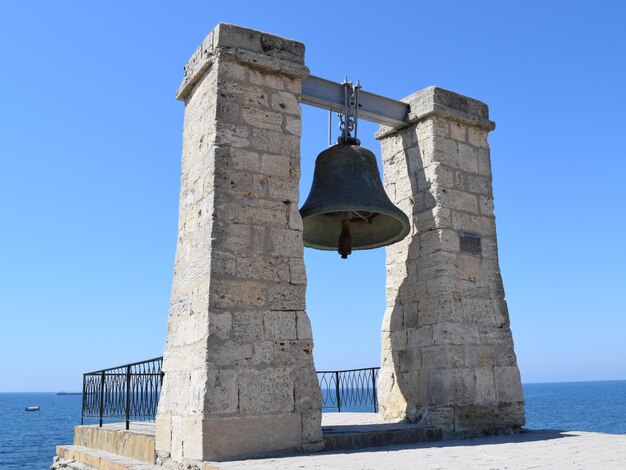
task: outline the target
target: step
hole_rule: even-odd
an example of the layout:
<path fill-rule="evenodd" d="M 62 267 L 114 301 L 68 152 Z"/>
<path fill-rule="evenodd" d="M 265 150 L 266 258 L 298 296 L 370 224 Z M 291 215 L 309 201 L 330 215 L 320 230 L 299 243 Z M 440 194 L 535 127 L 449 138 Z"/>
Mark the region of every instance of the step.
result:
<path fill-rule="evenodd" d="M 324 450 L 341 450 L 388 446 L 440 441 L 443 437 L 441 429 L 416 424 L 404 423 L 385 423 L 384 424 L 352 425 L 323 426 Z"/>
<path fill-rule="evenodd" d="M 155 464 L 155 427 L 154 423 L 131 422 L 130 429 L 126 431 L 124 423 L 115 423 L 107 424 L 102 427 L 95 425 L 88 425 L 74 426 L 74 445 L 107 452 L 151 464 Z"/>
<path fill-rule="evenodd" d="M 142 461 L 100 450 L 77 445 L 66 445 L 56 447 L 57 457 L 51 469 L 60 468 L 67 468 L 75 470 L 154 470 L 163 470 L 163 467 L 147 463 Z"/>

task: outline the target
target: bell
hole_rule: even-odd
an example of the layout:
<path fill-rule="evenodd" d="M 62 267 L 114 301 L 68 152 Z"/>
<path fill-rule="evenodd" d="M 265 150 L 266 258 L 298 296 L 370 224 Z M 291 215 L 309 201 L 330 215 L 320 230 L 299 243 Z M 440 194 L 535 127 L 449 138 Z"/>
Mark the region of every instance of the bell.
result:
<path fill-rule="evenodd" d="M 304 225 L 303 236 L 305 246 L 325 250 L 338 250 L 344 260 L 354 250 L 370 249 L 392 244 L 402 239 L 409 233 L 410 225 L 407 216 L 391 202 L 384 190 L 378 169 L 375 155 L 370 151 L 357 145 L 352 141 L 335 145 L 321 152 L 316 160 L 313 180 L 310 194 L 300 210 Z"/>

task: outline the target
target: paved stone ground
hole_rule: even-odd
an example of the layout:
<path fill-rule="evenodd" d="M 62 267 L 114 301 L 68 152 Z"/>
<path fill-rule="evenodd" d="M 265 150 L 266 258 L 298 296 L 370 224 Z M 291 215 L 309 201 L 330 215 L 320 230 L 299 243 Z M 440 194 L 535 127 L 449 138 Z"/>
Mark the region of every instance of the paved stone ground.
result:
<path fill-rule="evenodd" d="M 474 470 L 568 469 L 626 470 L 626 435 L 619 435 L 574 431 L 535 431 L 526 431 L 519 435 L 471 439 L 345 451 L 324 452 L 305 455 L 216 463 L 215 467 L 223 470 L 298 469 L 348 469 L 352 470 L 381 469 L 388 470 L 417 468 L 421 470 Z M 323 413 L 323 426 L 366 426 L 380 423 L 375 413 Z M 131 429 L 146 434 L 154 434 L 154 423 L 131 423 Z M 107 426 L 123 428 L 122 422 Z"/>
<path fill-rule="evenodd" d="M 382 469 L 387 470 L 417 468 L 421 470 L 489 469 L 599 469 L 603 470 L 626 469 L 626 435 L 617 435 L 572 431 L 529 431 L 519 435 L 483 438 L 368 449 L 346 452 L 325 452 L 300 456 L 228 462 L 219 462 L 218 468 L 226 470 L 236 469 L 257 470 L 270 468 L 274 470 L 289 469 Z"/>

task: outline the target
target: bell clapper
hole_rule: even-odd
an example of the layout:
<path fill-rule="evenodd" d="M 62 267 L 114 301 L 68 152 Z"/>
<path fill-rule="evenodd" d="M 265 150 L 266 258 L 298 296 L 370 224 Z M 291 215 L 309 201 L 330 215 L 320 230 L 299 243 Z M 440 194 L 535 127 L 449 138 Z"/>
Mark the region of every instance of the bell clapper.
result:
<path fill-rule="evenodd" d="M 350 255 L 352 251 L 352 239 L 350 229 L 350 212 L 344 212 L 341 221 L 342 227 L 340 236 L 338 242 L 338 251 L 342 259 L 347 259 L 348 255 Z"/>

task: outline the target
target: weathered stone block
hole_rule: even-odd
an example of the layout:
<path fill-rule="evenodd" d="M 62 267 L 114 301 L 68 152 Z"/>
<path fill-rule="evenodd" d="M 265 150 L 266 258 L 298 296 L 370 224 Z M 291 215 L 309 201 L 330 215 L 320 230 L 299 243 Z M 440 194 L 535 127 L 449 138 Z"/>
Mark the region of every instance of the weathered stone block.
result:
<path fill-rule="evenodd" d="M 229 274 L 242 278 L 279 282 L 290 282 L 289 261 L 287 258 L 274 256 L 246 256 L 242 254 L 237 256 L 236 265 L 236 270 Z"/>
<path fill-rule="evenodd" d="M 310 363 L 313 349 L 313 342 L 310 340 L 287 340 L 283 341 L 275 341 L 273 351 L 273 360 L 275 365 L 280 366 L 284 366 L 294 364 L 299 364 L 301 365 Z"/>
<path fill-rule="evenodd" d="M 429 406 L 422 409 L 422 416 L 420 422 L 423 424 L 429 425 L 442 430 L 444 432 L 449 432 L 454 430 L 454 406 Z"/>
<path fill-rule="evenodd" d="M 211 283 L 211 294 L 214 300 L 213 303 L 214 307 L 220 309 L 239 308 L 262 307 L 266 304 L 266 285 L 255 281 L 224 279 L 217 279 Z"/>
<path fill-rule="evenodd" d="M 309 452 L 321 451 L 324 450 L 324 446 L 321 425 L 321 414 L 317 413 L 302 413 L 302 428 L 303 450 Z"/>
<path fill-rule="evenodd" d="M 495 409 L 495 422 L 498 427 L 517 427 L 521 426 L 525 423 L 524 408 L 524 403 L 520 401 L 521 402 L 507 403 L 498 403 Z"/>
<path fill-rule="evenodd" d="M 306 273 L 303 259 L 299 258 L 289 258 L 289 270 L 290 278 L 289 283 L 296 285 L 306 285 Z"/>
<path fill-rule="evenodd" d="M 297 412 L 303 413 L 303 416 L 308 416 L 307 421 L 307 425 L 312 425 L 317 422 L 321 422 L 321 415 L 309 412 L 314 411 L 321 411 L 321 393 L 319 384 L 316 375 L 311 373 L 310 367 L 294 369 L 292 375 L 294 382 L 294 407 Z M 311 432 L 309 430 L 305 435 Z M 308 440 L 304 436 L 303 439 Z"/>
<path fill-rule="evenodd" d="M 241 116 L 244 122 L 252 126 L 263 129 L 278 131 L 282 130 L 283 117 L 280 113 L 276 113 L 265 109 L 251 108 L 248 107 L 241 110 Z"/>
<path fill-rule="evenodd" d="M 468 130 L 467 126 L 459 122 L 453 121 L 449 123 L 450 127 L 451 138 L 460 142 L 465 142 L 467 139 Z"/>
<path fill-rule="evenodd" d="M 252 358 L 254 354 L 254 349 L 252 343 L 241 343 L 231 340 L 222 340 L 210 334 L 207 344 L 206 362 L 216 367 L 227 368 L 232 368 L 244 361 Z M 203 360 L 205 358 L 201 356 Z"/>
<path fill-rule="evenodd" d="M 505 343 L 494 346 L 495 350 L 494 355 L 494 365 L 496 366 L 511 367 L 516 366 L 517 363 L 515 354 L 512 343 L 507 342 Z"/>
<path fill-rule="evenodd" d="M 219 125 L 219 126 L 215 135 L 215 144 L 221 146 L 229 146 L 237 148 L 247 148 L 250 144 L 250 130 L 248 127 L 238 126 L 233 124 L 223 123 Z"/>
<path fill-rule="evenodd" d="M 287 116 L 285 119 L 285 131 L 292 135 L 301 136 L 302 130 L 301 120 L 291 117 Z"/>
<path fill-rule="evenodd" d="M 465 354 L 464 347 L 460 345 L 429 345 L 431 346 L 422 347 L 421 352 L 422 368 L 432 369 L 441 368 L 461 368 L 465 366 Z"/>
<path fill-rule="evenodd" d="M 219 83 L 219 88 L 220 100 L 236 102 L 242 106 L 254 108 L 269 108 L 269 93 L 264 89 L 260 87 L 256 87 L 249 84 L 226 80 L 221 80 Z"/>
<path fill-rule="evenodd" d="M 275 256 L 282 256 L 292 258 L 302 257 L 303 249 L 302 232 L 298 230 L 276 228 L 271 230 L 269 236 L 269 243 L 268 254 Z"/>
<path fill-rule="evenodd" d="M 289 156 L 278 155 L 270 154 L 264 154 L 261 158 L 261 170 L 264 174 L 268 175 L 272 175 L 286 177 L 290 177 L 290 162 L 291 160 Z"/>
<path fill-rule="evenodd" d="M 238 411 L 238 399 L 237 372 L 233 369 L 210 369 L 207 373 L 206 394 L 204 398 L 206 401 L 206 411 L 217 414 L 228 413 L 234 413 Z"/>
<path fill-rule="evenodd" d="M 491 197 L 483 196 L 479 196 L 479 201 L 480 213 L 484 215 L 489 216 L 493 215 L 494 211 L 494 205 L 493 198 Z"/>
<path fill-rule="evenodd" d="M 452 294 L 445 295 L 424 298 L 418 302 L 418 325 L 421 326 L 434 324 L 441 320 L 453 320 L 453 313 L 455 310 L 455 301 Z"/>
<path fill-rule="evenodd" d="M 280 283 L 268 285 L 268 304 L 271 310 L 282 311 L 291 311 L 304 310 L 305 306 L 305 298 L 306 286 Z"/>
<path fill-rule="evenodd" d="M 478 151 L 477 159 L 478 157 L 478 174 L 489 177 L 491 176 L 491 165 L 490 154 L 489 149 L 482 149 Z"/>
<path fill-rule="evenodd" d="M 284 85 L 283 77 L 279 75 L 274 74 L 261 69 L 249 68 L 248 67 L 247 72 L 249 79 L 252 84 L 279 90 L 283 89 Z"/>
<path fill-rule="evenodd" d="M 294 178 L 287 178 L 276 176 L 266 176 L 268 192 L 268 196 L 273 199 L 282 200 L 297 201 L 299 197 L 299 190 L 297 184 L 294 184 Z"/>
<path fill-rule="evenodd" d="M 406 329 L 407 337 L 407 347 L 419 347 L 432 345 L 434 342 L 434 336 L 433 329 L 435 325 L 426 325 L 415 328 Z"/>
<path fill-rule="evenodd" d="M 220 65 L 220 78 L 225 79 L 229 81 L 234 81 L 245 82 L 249 74 L 250 76 L 251 82 L 257 84 L 253 78 L 255 73 L 259 73 L 247 67 L 242 64 L 235 62 L 222 62 Z"/>
<path fill-rule="evenodd" d="M 296 320 L 296 312 L 290 311 L 270 311 L 264 314 L 264 325 L 265 337 L 272 340 L 293 340 L 297 339 Z"/>
<path fill-rule="evenodd" d="M 403 327 L 408 329 L 421 327 L 425 325 L 419 323 L 418 312 L 418 302 L 411 302 L 402 306 L 402 311 Z"/>
<path fill-rule="evenodd" d="M 420 257 L 442 250 L 452 252 L 458 252 L 459 248 L 458 233 L 452 230 L 442 229 L 437 229 L 419 234 L 420 250 Z"/>
<path fill-rule="evenodd" d="M 461 405 L 455 408 L 455 431 L 463 431 L 470 430 L 474 431 L 479 430 L 491 430 L 495 428 L 494 414 L 494 410 L 493 406 L 487 406 L 473 404 L 469 405 Z"/>
<path fill-rule="evenodd" d="M 469 341 L 465 346 L 465 363 L 466 367 L 493 367 L 496 360 L 495 357 L 495 346 L 478 344 L 469 344 Z"/>
<path fill-rule="evenodd" d="M 421 348 L 417 347 L 398 351 L 398 364 L 400 372 L 411 372 L 419 370 L 421 366 Z"/>
<path fill-rule="evenodd" d="M 446 405 L 450 402 L 457 404 L 471 404 L 475 402 L 476 394 L 476 389 L 473 369 L 440 369 L 431 370 L 429 374 L 429 400 L 431 404 L 442 405 Z"/>
<path fill-rule="evenodd" d="M 458 256 L 457 262 L 458 278 L 473 281 L 483 280 L 483 265 L 480 256 L 464 253 L 460 253 Z"/>
<path fill-rule="evenodd" d="M 512 345 L 513 343 L 511 331 L 508 327 L 504 327 L 487 325 L 478 325 L 480 338 L 480 342 L 483 344 L 492 344 L 496 345 L 507 344 Z"/>
<path fill-rule="evenodd" d="M 490 365 L 486 367 L 477 367 L 474 372 L 476 385 L 476 404 L 493 404 L 496 400 L 495 380 L 493 367 Z"/>
<path fill-rule="evenodd" d="M 232 314 L 225 312 L 223 313 L 215 313 L 210 316 L 210 323 L 209 330 L 211 335 L 215 337 L 221 339 L 225 339 L 233 337 L 232 329 Z"/>
<path fill-rule="evenodd" d="M 256 150 L 263 152 L 274 153 L 280 155 L 289 155 L 299 153 L 300 137 L 270 130 L 253 128 L 249 138 L 250 146 Z"/>
<path fill-rule="evenodd" d="M 477 196 L 467 192 L 454 189 L 449 189 L 437 186 L 434 189 L 434 196 L 439 204 L 446 208 L 478 214 L 479 210 L 478 200 Z M 487 215 L 486 211 L 482 213 Z"/>
<path fill-rule="evenodd" d="M 449 319 L 453 321 L 459 321 L 473 324 L 488 325 L 496 325 L 493 301 L 491 298 L 484 298 L 478 297 L 472 298 L 468 298 L 468 296 L 459 296 L 455 303 L 455 310 L 453 315 Z"/>
<path fill-rule="evenodd" d="M 202 420 L 202 415 L 197 415 L 195 416 L 185 416 L 182 423 L 183 455 L 184 459 L 193 460 L 203 460 L 203 443 Z"/>
<path fill-rule="evenodd" d="M 275 110 L 283 112 L 289 114 L 299 116 L 301 112 L 299 103 L 297 97 L 292 93 L 280 91 L 271 95 L 271 105 Z"/>
<path fill-rule="evenodd" d="M 239 252 L 245 252 L 250 249 L 253 227 L 249 225 L 231 224 L 213 224 L 213 235 L 216 245 L 219 249 L 236 253 Z"/>
<path fill-rule="evenodd" d="M 519 402 L 523 401 L 523 396 L 520 376 L 518 368 L 516 366 L 512 367 L 494 367 L 495 379 L 496 398 L 500 402 Z"/>
<path fill-rule="evenodd" d="M 264 338 L 264 316 L 270 312 L 266 312 L 255 310 L 249 311 L 240 311 L 232 312 L 232 323 L 233 339 L 240 341 L 250 341 L 259 340 Z"/>
<path fill-rule="evenodd" d="M 471 214 L 456 211 L 452 213 L 453 229 L 456 230 L 464 230 L 478 233 L 483 237 L 491 237 L 495 236 L 495 221 L 493 217 Z"/>
<path fill-rule="evenodd" d="M 296 450 L 302 447 L 302 427 L 301 416 L 296 413 L 282 413 L 256 416 L 226 417 L 215 418 L 206 416 L 204 423 L 203 443 L 205 460 L 221 460 L 236 456 L 247 456 L 257 454 L 270 450 Z"/>
<path fill-rule="evenodd" d="M 289 412 L 294 411 L 294 382 L 288 371 L 284 370 L 274 369 L 270 375 L 266 370 L 245 369 L 239 372 L 239 405 L 241 413 L 246 414 L 274 413 Z"/>

